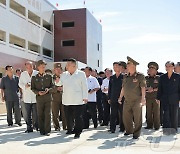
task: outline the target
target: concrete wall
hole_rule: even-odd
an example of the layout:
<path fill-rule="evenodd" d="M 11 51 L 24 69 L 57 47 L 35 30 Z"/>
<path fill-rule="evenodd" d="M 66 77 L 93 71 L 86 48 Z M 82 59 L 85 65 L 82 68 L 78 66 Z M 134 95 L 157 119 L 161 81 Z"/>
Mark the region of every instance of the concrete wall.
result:
<path fill-rule="evenodd" d="M 87 9 L 83 8 L 83 9 L 61 10 L 54 11 L 55 19 L 55 45 L 54 43 L 55 49 L 54 48 L 55 54 L 55 61 L 62 61 L 63 59 L 74 58 L 79 61 L 85 63 L 91 67 L 98 70 L 98 71 L 102 70 L 102 27 L 99 23 Z M 70 40 L 75 40 L 75 46 L 63 47 L 62 46 L 62 40 Z M 62 28 L 62 22 L 65 21 L 74 21 L 75 25 L 74 27 L 70 28 Z M 98 52 L 98 43 L 100 47 Z M 98 59 L 99 61 L 99 68 L 98 65 Z"/>
<path fill-rule="evenodd" d="M 87 10 L 86 13 L 86 23 L 87 29 L 86 27 L 87 39 L 87 64 L 91 67 L 97 69 L 99 71 L 103 70 L 102 69 L 102 27 L 100 23 L 95 19 L 91 13 Z M 98 43 L 99 45 L 99 52 L 98 49 Z M 99 61 L 99 68 L 98 65 L 98 59 Z"/>
<path fill-rule="evenodd" d="M 23 66 L 21 62 L 28 59 L 29 60 L 35 61 L 40 59 L 44 59 L 46 61 L 54 61 L 54 57 L 49 57 L 42 55 L 42 51 L 43 47 L 44 47 L 50 50 L 54 51 L 54 36 L 53 32 L 49 31 L 42 27 L 42 20 L 46 21 L 52 25 L 54 25 L 53 16 L 53 12 L 56 8 L 46 0 L 13 0 L 15 1 L 26 8 L 26 16 L 24 16 L 15 11 L 9 7 L 10 1 L 11 0 L 6 0 L 6 6 L 1 4 L 0 5 L 0 30 L 2 30 L 6 32 L 6 42 L 0 42 L 0 51 L 1 55 L 3 55 L 5 59 L 11 58 L 12 55 L 14 57 L 13 58 L 16 63 L 15 65 Z M 26 40 L 26 47 L 25 49 L 9 44 L 9 34 L 12 34 Z M 41 19 L 41 24 L 39 25 L 32 21 L 28 19 L 28 10 L 29 10 L 40 17 Z M 36 53 L 28 50 L 28 41 L 29 41 L 36 44 L 40 46 L 40 53 Z M 5 67 L 3 66 L 7 65 L 7 60 L 1 61 L 0 62 L 0 67 Z M 11 63 L 11 61 L 8 62 Z"/>
<path fill-rule="evenodd" d="M 84 62 L 82 63 L 87 63 L 86 46 L 86 9 L 74 9 L 72 10 L 62 10 L 54 11 L 55 21 L 55 51 L 55 61 L 62 61 L 63 59 L 74 58 L 79 61 Z M 75 40 L 75 46 L 62 47 L 62 41 L 65 40 Z M 66 28 L 62 28 L 62 22 L 67 22 L 69 21 L 74 21 L 75 26 L 73 27 Z"/>

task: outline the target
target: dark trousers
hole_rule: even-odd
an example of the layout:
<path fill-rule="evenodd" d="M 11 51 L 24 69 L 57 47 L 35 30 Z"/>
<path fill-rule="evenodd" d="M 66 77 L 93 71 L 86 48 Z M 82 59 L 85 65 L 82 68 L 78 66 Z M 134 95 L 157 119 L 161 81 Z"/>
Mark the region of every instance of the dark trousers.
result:
<path fill-rule="evenodd" d="M 66 118 L 67 125 L 67 129 L 68 131 L 72 131 L 74 129 L 75 134 L 80 134 L 82 132 L 83 126 L 83 121 L 82 117 L 84 105 L 64 105 L 65 116 Z"/>
<path fill-rule="evenodd" d="M 179 106 L 178 113 L 178 127 L 180 127 L 180 108 Z"/>
<path fill-rule="evenodd" d="M 165 105 L 165 103 L 161 105 L 163 105 L 163 112 L 164 110 L 163 119 L 163 131 L 166 131 L 167 129 L 171 129 L 172 131 L 177 132 L 178 124 L 178 103 L 176 104 L 170 104 L 166 103 Z"/>
<path fill-rule="evenodd" d="M 64 110 L 64 106 L 60 100 L 58 101 L 53 101 L 52 104 L 52 110 L 53 120 L 54 128 L 56 129 L 60 128 L 59 121 L 59 115 L 61 112 L 62 122 L 63 128 L 65 131 L 66 127 L 66 120 Z"/>
<path fill-rule="evenodd" d="M 108 124 L 110 120 L 110 104 L 108 102 L 108 96 L 105 94 L 103 94 L 103 105 L 104 109 L 103 116 L 103 122 L 105 125 L 109 125 Z"/>
<path fill-rule="evenodd" d="M 110 117 L 110 129 L 111 131 L 115 131 L 116 129 L 116 125 L 118 118 L 116 117 L 119 117 L 120 130 L 124 131 L 123 116 L 123 104 L 120 105 L 118 102 L 111 102 L 110 106 L 111 110 Z"/>
<path fill-rule="evenodd" d="M 49 101 L 37 101 L 37 108 L 38 118 L 38 122 L 41 135 L 42 134 L 43 134 L 46 133 L 44 134 L 50 133 L 51 129 L 51 102 Z"/>
<path fill-rule="evenodd" d="M 37 111 L 37 107 L 36 103 L 24 103 L 25 109 L 27 111 L 25 111 L 27 114 L 26 122 L 27 126 L 27 130 L 29 131 L 33 130 L 33 127 L 37 129 L 35 130 L 38 130 L 38 120 Z M 32 118 L 33 116 L 33 120 Z"/>
<path fill-rule="evenodd" d="M 97 95 L 97 103 L 98 117 L 98 121 L 101 123 L 103 120 L 103 106 L 102 97 L 102 93 L 98 94 Z"/>
<path fill-rule="evenodd" d="M 89 103 L 85 104 L 84 115 L 83 113 L 84 128 L 89 128 L 89 120 L 91 117 L 94 125 L 95 126 L 97 126 L 97 115 L 96 102 L 87 102 Z"/>
<path fill-rule="evenodd" d="M 162 103 L 160 103 L 160 125 L 163 126 L 163 115 L 164 111 L 163 110 Z"/>
<path fill-rule="evenodd" d="M 180 127 L 180 108 L 179 106 L 178 113 L 178 127 Z"/>
<path fill-rule="evenodd" d="M 15 123 L 18 124 L 21 122 L 21 116 L 20 112 L 19 101 L 6 101 L 7 116 L 7 122 L 10 126 L 11 125 L 13 124 L 12 113 L 13 108 L 14 109 L 15 119 Z"/>
<path fill-rule="evenodd" d="M 160 105 L 156 102 L 155 98 L 146 98 L 146 108 L 147 118 L 146 116 L 147 120 L 147 127 L 151 127 L 152 128 L 154 127 L 155 129 L 159 129 L 160 125 Z"/>

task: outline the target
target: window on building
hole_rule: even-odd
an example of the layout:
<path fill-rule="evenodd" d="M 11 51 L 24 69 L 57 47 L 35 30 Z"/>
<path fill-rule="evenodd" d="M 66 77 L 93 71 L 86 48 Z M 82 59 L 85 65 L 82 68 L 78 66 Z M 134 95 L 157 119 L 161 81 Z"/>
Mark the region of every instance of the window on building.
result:
<path fill-rule="evenodd" d="M 38 53 L 40 53 L 40 46 L 34 43 L 30 42 L 28 42 L 28 50 Z"/>
<path fill-rule="evenodd" d="M 100 61 L 98 59 L 98 67 L 100 67 Z"/>
<path fill-rule="evenodd" d="M 41 21 L 40 23 L 40 17 L 38 16 L 32 12 L 28 10 L 28 19 L 29 19 L 36 23 L 40 25 Z"/>
<path fill-rule="evenodd" d="M 0 4 L 6 5 L 6 0 L 0 0 Z"/>
<path fill-rule="evenodd" d="M 17 36 L 10 34 L 9 37 L 9 43 L 22 48 L 25 48 L 25 39 L 23 39 Z"/>
<path fill-rule="evenodd" d="M 73 40 L 65 40 L 63 41 L 62 42 L 62 46 L 65 46 L 63 47 L 68 46 L 75 46 L 75 41 Z"/>
<path fill-rule="evenodd" d="M 99 52 L 100 50 L 100 44 L 98 42 L 97 48 Z"/>
<path fill-rule="evenodd" d="M 69 22 L 62 22 L 62 27 L 65 28 L 74 27 L 74 25 L 75 25 L 73 21 Z"/>
<path fill-rule="evenodd" d="M 6 32 L 1 30 L 0 31 L 0 41 L 1 41 L 5 42 L 6 40 Z"/>
<path fill-rule="evenodd" d="M 53 30 L 53 26 L 49 23 L 47 21 L 43 20 L 43 27 L 52 32 Z"/>
<path fill-rule="evenodd" d="M 26 13 L 25 9 L 26 11 L 25 7 L 24 7 L 15 1 L 14 0 L 10 0 L 10 8 L 14 10 L 24 16 L 25 16 L 25 11 Z"/>
<path fill-rule="evenodd" d="M 43 55 L 50 57 L 53 57 L 53 53 L 52 55 L 53 52 L 50 50 L 49 49 L 43 48 Z"/>

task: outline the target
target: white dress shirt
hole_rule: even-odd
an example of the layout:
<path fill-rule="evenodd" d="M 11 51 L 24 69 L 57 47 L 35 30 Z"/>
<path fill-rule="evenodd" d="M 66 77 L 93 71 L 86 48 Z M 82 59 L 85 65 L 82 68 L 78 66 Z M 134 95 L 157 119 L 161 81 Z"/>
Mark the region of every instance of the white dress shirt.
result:
<path fill-rule="evenodd" d="M 98 88 L 100 88 L 100 86 L 97 79 L 95 77 L 91 76 L 90 75 L 87 79 L 88 85 L 88 90 L 92 89 L 91 90 Z M 88 102 L 96 102 L 96 91 L 94 91 L 94 92 L 90 94 L 88 92 Z"/>
<path fill-rule="evenodd" d="M 23 99 L 24 103 L 36 103 L 36 96 L 34 92 L 32 92 L 31 87 L 26 88 L 27 83 L 28 84 L 31 84 L 31 80 L 32 76 L 34 76 L 38 74 L 38 71 L 34 70 L 33 71 L 31 77 L 27 71 L 22 72 L 19 80 L 19 86 L 22 90 L 23 95 Z"/>
<path fill-rule="evenodd" d="M 102 83 L 101 88 L 102 92 L 106 94 L 108 94 L 109 83 L 109 79 L 107 78 L 105 78 Z M 104 89 L 107 89 L 105 92 Z"/>
<path fill-rule="evenodd" d="M 79 70 L 76 70 L 72 75 L 67 71 L 61 74 L 60 81 L 62 86 L 63 86 L 62 103 L 62 104 L 67 105 L 80 105 L 84 104 L 83 99 L 87 99 L 88 97 L 88 95 L 87 80 L 84 72 Z"/>

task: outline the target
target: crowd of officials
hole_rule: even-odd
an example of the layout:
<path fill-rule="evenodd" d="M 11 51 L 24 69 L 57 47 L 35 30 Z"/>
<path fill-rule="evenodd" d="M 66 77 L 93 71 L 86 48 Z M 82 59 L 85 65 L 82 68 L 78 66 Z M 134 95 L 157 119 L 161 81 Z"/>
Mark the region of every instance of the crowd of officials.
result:
<path fill-rule="evenodd" d="M 79 70 L 77 67 L 76 60 L 72 58 L 67 60 L 67 64 L 64 71 L 60 63 L 55 63 L 53 70 L 46 69 L 46 62 L 42 60 L 37 61 L 35 70 L 34 63 L 28 60 L 25 64 L 25 72 L 18 69 L 16 70 L 16 74 L 14 74 L 13 66 L 8 65 L 5 67 L 6 75 L 2 79 L 0 85 L 2 101 L 6 103 L 7 115 L 7 120 L 8 126 L 13 126 L 13 120 L 12 115 L 14 112 L 15 124 L 22 126 L 21 119 L 23 117 L 27 126 L 25 133 L 29 133 L 35 130 L 40 132 L 40 134 L 49 136 L 51 131 L 51 112 L 52 114 L 52 119 L 55 131 L 60 131 L 60 119 L 62 122 L 62 129 L 67 131 L 66 134 L 75 134 L 74 139 L 79 138 L 83 130 L 89 128 L 91 118 L 95 130 L 98 126 L 109 127 L 108 133 L 115 133 L 118 124 L 119 126 L 119 131 L 124 133 L 125 137 L 133 133 L 133 139 L 138 139 L 141 133 L 142 125 L 142 106 L 146 105 L 146 120 L 147 126 L 143 129 L 152 129 L 157 130 L 162 126 L 163 130 L 163 134 L 168 135 L 178 133 L 178 126 L 180 126 L 180 61 L 176 64 L 170 61 L 165 63 L 166 74 L 158 72 L 159 67 L 156 62 L 148 62 L 147 77 L 137 71 L 136 66 L 140 64 L 128 56 L 127 58 L 127 62 L 119 61 L 113 63 L 113 70 L 107 67 L 104 71 L 98 72 L 90 67 L 86 67 Z"/>

